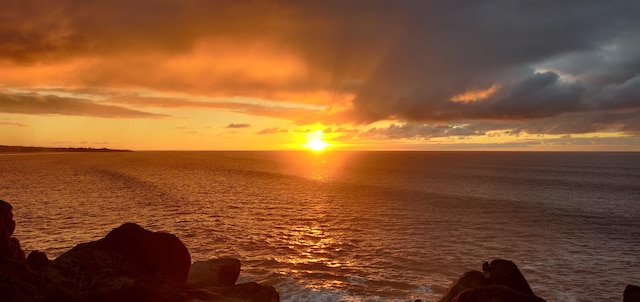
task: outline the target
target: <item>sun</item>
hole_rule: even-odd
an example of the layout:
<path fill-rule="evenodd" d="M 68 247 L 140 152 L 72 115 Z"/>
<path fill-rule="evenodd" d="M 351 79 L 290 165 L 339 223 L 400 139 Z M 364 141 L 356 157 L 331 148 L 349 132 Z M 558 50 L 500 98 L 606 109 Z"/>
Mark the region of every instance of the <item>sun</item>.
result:
<path fill-rule="evenodd" d="M 317 152 L 324 151 L 328 147 L 331 145 L 324 141 L 323 140 L 323 134 L 322 130 L 317 130 L 306 135 L 306 142 L 303 146 L 303 147 Z"/>

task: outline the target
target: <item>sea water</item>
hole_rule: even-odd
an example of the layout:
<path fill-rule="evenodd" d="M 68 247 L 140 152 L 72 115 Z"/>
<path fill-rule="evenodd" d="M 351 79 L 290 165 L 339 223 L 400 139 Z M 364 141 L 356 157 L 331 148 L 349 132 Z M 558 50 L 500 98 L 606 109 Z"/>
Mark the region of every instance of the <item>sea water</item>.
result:
<path fill-rule="evenodd" d="M 284 301 L 436 301 L 456 278 L 467 270 L 480 269 L 483 262 L 502 257 L 516 262 L 536 293 L 549 301 L 620 301 L 625 284 L 640 284 L 640 153 L 420 152 L 125 152 L 121 153 L 75 153 L 0 155 L 0 198 L 12 204 L 17 224 L 15 235 L 26 251 L 43 250 L 52 258 L 83 242 L 99 239 L 124 222 L 135 222 L 150 230 L 175 233 L 189 249 L 193 261 L 228 256 L 240 259 L 243 265 L 240 281 L 255 281 L 276 286 Z"/>

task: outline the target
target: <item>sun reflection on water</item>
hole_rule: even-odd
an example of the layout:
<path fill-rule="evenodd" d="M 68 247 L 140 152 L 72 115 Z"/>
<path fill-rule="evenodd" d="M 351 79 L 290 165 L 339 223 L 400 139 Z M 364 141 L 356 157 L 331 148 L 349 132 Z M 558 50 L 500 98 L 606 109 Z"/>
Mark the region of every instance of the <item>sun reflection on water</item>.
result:
<path fill-rule="evenodd" d="M 342 175 L 346 165 L 350 157 L 350 154 L 346 152 L 334 152 L 312 153 L 305 152 L 292 154 L 286 159 L 287 163 L 291 168 L 293 173 L 310 180 L 321 182 L 333 182 L 339 180 Z"/>

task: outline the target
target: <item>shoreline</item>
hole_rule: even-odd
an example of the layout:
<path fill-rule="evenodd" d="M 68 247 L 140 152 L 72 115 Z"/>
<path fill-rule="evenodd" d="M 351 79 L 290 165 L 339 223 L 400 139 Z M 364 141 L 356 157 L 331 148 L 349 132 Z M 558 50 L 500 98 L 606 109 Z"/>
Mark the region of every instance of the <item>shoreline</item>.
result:
<path fill-rule="evenodd" d="M 42 153 L 67 153 L 90 152 L 133 152 L 132 150 L 116 149 L 101 148 L 79 147 L 46 147 L 24 146 L 16 146 L 0 145 L 0 155 L 10 154 L 13 155 L 23 154 Z"/>

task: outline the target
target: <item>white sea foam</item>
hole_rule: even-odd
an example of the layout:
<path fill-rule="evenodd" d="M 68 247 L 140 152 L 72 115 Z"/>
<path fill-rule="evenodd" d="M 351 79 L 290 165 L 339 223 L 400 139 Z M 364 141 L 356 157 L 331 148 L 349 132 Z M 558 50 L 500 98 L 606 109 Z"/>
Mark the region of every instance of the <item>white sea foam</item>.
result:
<path fill-rule="evenodd" d="M 357 276 L 348 275 L 347 278 L 349 281 L 350 282 L 358 284 L 365 284 L 369 282 L 370 281 L 366 278 Z"/>

